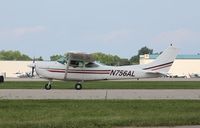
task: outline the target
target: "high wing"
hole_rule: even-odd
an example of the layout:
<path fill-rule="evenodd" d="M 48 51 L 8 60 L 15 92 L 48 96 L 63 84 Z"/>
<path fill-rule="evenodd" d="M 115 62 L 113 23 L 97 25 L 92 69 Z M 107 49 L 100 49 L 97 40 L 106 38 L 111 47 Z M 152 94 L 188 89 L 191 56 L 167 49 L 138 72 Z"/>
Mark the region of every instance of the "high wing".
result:
<path fill-rule="evenodd" d="M 67 57 L 71 59 L 72 60 L 81 60 L 87 62 L 91 62 L 95 61 L 91 54 L 81 53 L 69 52 L 68 54 L 67 52 Z"/>

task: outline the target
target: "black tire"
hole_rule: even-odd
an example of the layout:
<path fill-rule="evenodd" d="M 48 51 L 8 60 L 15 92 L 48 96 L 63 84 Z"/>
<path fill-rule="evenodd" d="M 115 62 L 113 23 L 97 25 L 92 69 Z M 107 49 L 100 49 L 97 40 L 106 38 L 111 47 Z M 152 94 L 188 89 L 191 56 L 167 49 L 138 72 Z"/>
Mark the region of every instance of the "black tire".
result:
<path fill-rule="evenodd" d="M 46 90 L 50 90 L 51 88 L 51 84 L 45 84 L 45 88 Z"/>
<path fill-rule="evenodd" d="M 4 77 L 2 76 L 0 76 L 0 83 L 3 83 L 4 81 Z"/>
<path fill-rule="evenodd" d="M 80 83 L 76 83 L 78 84 L 75 84 L 75 89 L 77 90 L 81 90 L 82 89 L 82 85 Z"/>

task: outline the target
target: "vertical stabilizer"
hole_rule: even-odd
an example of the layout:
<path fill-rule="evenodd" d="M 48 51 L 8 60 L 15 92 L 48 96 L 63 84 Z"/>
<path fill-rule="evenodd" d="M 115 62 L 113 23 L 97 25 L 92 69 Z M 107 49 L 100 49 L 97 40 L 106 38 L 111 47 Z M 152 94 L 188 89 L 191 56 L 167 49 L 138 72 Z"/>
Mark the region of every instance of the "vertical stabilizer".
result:
<path fill-rule="evenodd" d="M 177 55 L 179 50 L 176 48 L 172 46 L 168 47 L 161 55 L 160 54 L 156 60 L 148 64 L 146 64 L 142 66 L 143 68 L 143 70 L 150 71 L 154 71 L 158 72 L 167 73 L 170 69 Z"/>

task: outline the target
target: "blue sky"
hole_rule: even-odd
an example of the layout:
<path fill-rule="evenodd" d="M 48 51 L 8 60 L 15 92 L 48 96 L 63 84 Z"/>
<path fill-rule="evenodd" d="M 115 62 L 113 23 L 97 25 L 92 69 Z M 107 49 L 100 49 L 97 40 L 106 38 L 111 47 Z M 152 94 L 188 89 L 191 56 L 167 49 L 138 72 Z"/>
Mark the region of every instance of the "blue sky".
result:
<path fill-rule="evenodd" d="M 144 46 L 154 49 L 155 52 L 159 52 L 165 49 L 171 43 L 180 49 L 182 54 L 196 54 L 200 52 L 200 0 L 31 0 L 0 0 L 0 50 L 18 50 L 32 57 L 35 56 L 42 56 L 47 59 L 54 54 L 63 54 L 69 51 L 81 51 L 89 53 L 96 52 L 102 52 L 110 54 L 115 54 L 121 57 L 129 58 L 137 53 L 138 49 Z"/>

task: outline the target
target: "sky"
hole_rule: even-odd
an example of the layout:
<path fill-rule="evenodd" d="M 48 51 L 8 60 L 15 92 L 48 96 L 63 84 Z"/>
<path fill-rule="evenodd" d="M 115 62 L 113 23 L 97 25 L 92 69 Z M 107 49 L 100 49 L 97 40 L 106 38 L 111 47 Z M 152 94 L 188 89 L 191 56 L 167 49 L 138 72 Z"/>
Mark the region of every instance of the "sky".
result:
<path fill-rule="evenodd" d="M 200 0 L 0 0 L 0 50 L 18 50 L 32 57 L 37 57 L 42 56 L 47 61 L 52 54 L 63 54 L 70 51 L 79 51 L 88 53 L 99 52 L 116 55 L 125 58 L 129 58 L 132 56 L 137 54 L 138 50 L 144 46 L 146 46 L 154 50 L 154 52 L 160 52 L 167 48 L 171 43 L 180 49 L 180 54 L 196 54 L 200 52 Z"/>

